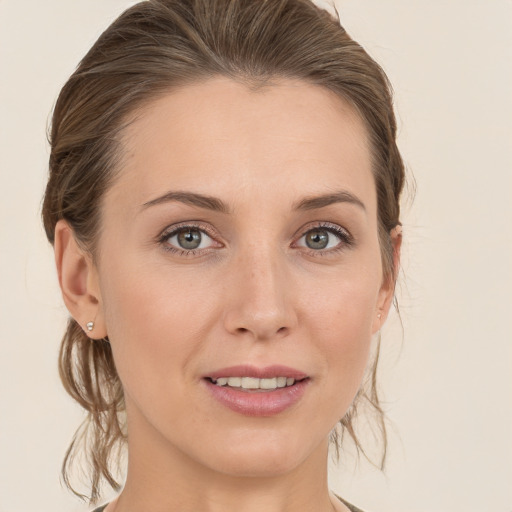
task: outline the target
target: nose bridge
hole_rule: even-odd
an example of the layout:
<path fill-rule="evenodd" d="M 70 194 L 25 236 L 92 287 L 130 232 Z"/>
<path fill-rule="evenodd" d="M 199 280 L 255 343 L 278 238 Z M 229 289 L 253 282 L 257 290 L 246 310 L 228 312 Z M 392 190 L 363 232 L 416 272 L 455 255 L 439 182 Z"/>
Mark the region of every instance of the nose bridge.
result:
<path fill-rule="evenodd" d="M 233 283 L 232 289 L 233 293 L 226 312 L 226 327 L 232 334 L 250 334 L 257 339 L 267 339 L 277 335 L 284 335 L 292 329 L 296 322 L 296 318 L 291 296 L 285 255 L 274 244 L 251 244 L 237 255 L 232 275 Z"/>

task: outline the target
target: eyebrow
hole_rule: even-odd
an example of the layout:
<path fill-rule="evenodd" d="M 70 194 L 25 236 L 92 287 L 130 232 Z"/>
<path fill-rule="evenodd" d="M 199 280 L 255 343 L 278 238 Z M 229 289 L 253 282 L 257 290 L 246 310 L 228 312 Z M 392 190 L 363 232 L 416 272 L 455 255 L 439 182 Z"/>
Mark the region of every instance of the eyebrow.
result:
<path fill-rule="evenodd" d="M 227 214 L 230 213 L 230 208 L 221 200 L 212 196 L 189 192 L 181 191 L 170 191 L 165 194 L 147 202 L 142 205 L 143 210 L 152 206 L 175 201 L 209 210 Z M 318 209 L 337 203 L 349 203 L 357 206 L 366 211 L 364 203 L 354 195 L 347 191 L 340 191 L 316 196 L 307 197 L 294 204 L 293 210 L 300 210 L 304 211 Z"/>
<path fill-rule="evenodd" d="M 210 196 L 197 193 L 178 191 L 171 191 L 163 195 L 147 202 L 142 205 L 143 209 L 156 205 L 169 202 L 175 201 L 206 209 L 223 213 L 229 213 L 230 210 L 224 202 L 217 198 Z"/>
<path fill-rule="evenodd" d="M 353 204 L 359 207 L 363 210 L 366 211 L 365 205 L 361 200 L 351 193 L 347 191 L 339 191 L 337 192 L 304 198 L 294 205 L 294 210 L 308 210 L 319 209 L 337 203 L 348 203 Z"/>

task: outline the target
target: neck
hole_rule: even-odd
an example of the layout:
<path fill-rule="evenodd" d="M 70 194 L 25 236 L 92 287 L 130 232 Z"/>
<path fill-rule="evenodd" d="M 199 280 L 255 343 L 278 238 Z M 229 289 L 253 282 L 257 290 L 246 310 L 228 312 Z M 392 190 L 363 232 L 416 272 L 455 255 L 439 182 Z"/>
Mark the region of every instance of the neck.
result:
<path fill-rule="evenodd" d="M 178 449 L 156 435 L 140 436 L 141 432 L 129 431 L 128 450 L 129 454 L 126 484 L 120 496 L 106 512 L 198 512 L 262 512 L 303 512 L 314 510 L 320 512 L 344 511 L 348 510 L 329 493 L 327 479 L 328 440 L 320 444 L 308 458 L 297 466 L 279 474 L 265 474 L 241 476 L 221 472 L 192 459 Z"/>

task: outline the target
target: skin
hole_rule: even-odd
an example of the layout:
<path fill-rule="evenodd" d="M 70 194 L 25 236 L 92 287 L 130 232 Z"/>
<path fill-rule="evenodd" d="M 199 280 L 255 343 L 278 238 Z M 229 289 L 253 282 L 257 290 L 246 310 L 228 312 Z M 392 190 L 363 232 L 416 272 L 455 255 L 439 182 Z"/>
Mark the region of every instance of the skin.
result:
<path fill-rule="evenodd" d="M 107 512 L 222 511 L 265 512 L 348 510 L 327 491 L 328 435 L 352 403 L 367 365 L 372 336 L 380 329 L 390 306 L 395 283 L 384 278 L 377 232 L 377 205 L 367 133 L 361 120 L 351 107 L 329 91 L 310 84 L 283 80 L 256 91 L 229 79 L 219 78 L 175 90 L 144 107 L 124 133 L 124 162 L 116 180 L 102 201 L 102 225 L 96 262 L 77 246 L 69 226 L 62 220 L 57 224 L 55 249 L 59 278 L 67 307 L 89 336 L 98 339 L 108 334 L 126 397 L 129 459 L 126 486 Z M 213 370 L 246 363 L 260 367 L 280 363 L 305 372 L 311 378 L 304 396 L 292 407 L 272 417 L 250 417 L 234 412 L 210 397 L 202 378 Z M 183 223 L 204 230 L 202 247 L 192 254 L 179 253 L 178 237 L 161 237 L 164 230 Z M 171 191 L 199 193 L 220 199 L 230 212 L 220 212 L 175 200 L 146 204 Z M 300 211 L 294 208 L 303 199 L 341 191 L 351 194 L 357 201 L 344 201 Z M 315 228 L 330 240 L 326 249 L 307 247 Z M 325 228 L 324 223 L 349 233 L 350 243 Z M 400 238 L 393 238 L 397 266 Z M 94 332 L 87 332 L 84 325 L 94 318 Z"/>

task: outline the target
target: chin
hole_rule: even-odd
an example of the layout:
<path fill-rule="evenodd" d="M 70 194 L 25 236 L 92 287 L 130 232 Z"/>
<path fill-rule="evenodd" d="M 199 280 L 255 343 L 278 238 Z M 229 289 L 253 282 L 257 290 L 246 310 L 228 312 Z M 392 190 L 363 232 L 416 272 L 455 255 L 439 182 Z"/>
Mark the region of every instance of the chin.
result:
<path fill-rule="evenodd" d="M 234 455 L 228 459 L 221 460 L 217 460 L 212 469 L 220 473 L 227 475 L 245 478 L 273 478 L 290 473 L 299 466 L 301 461 L 294 457 L 285 457 L 277 458 L 272 454 L 260 453 L 258 457 L 248 456 L 246 454 L 240 455 Z"/>
<path fill-rule="evenodd" d="M 254 434 L 251 441 L 242 440 L 238 443 L 228 436 L 224 439 L 229 442 L 223 443 L 218 443 L 216 449 L 205 453 L 209 460 L 209 466 L 220 473 L 243 477 L 268 478 L 290 473 L 298 467 L 315 451 L 314 447 L 308 446 L 308 441 L 295 436 L 289 432 L 278 435 L 264 431 Z"/>

